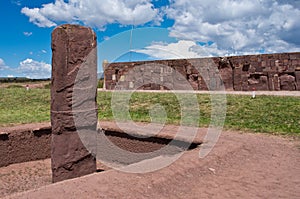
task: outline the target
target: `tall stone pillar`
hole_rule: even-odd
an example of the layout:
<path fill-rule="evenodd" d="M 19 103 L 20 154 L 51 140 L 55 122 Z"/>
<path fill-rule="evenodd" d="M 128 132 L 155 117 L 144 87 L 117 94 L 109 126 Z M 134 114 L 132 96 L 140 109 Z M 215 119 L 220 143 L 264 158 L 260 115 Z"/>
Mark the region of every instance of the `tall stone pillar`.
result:
<path fill-rule="evenodd" d="M 81 176 L 96 172 L 96 159 L 94 153 L 96 139 L 97 121 L 97 106 L 96 102 L 97 84 L 97 60 L 96 49 L 97 45 L 95 33 L 91 29 L 77 25 L 63 25 L 56 28 L 52 33 L 52 66 L 51 99 L 51 118 L 52 132 L 51 153 L 52 181 L 56 182 Z"/>

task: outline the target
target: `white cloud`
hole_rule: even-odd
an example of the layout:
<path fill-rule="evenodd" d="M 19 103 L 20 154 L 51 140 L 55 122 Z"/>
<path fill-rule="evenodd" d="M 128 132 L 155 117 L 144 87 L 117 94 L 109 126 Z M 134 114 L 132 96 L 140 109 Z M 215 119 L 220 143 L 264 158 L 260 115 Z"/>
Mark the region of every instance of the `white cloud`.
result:
<path fill-rule="evenodd" d="M 51 74 L 51 65 L 44 62 L 34 61 L 36 60 L 30 59 L 25 59 L 24 61 L 20 62 L 18 67 L 17 68 L 13 68 L 6 65 L 3 59 L 0 58 L 0 70 L 4 71 L 4 74 L 2 71 L 2 75 L 0 72 L 0 76 L 8 76 L 15 77 L 13 76 L 20 77 L 26 77 L 35 79 L 46 78 L 50 78 Z"/>
<path fill-rule="evenodd" d="M 255 51 L 250 50 L 250 51 L 245 50 L 241 52 L 232 50 L 222 49 L 218 48 L 217 43 L 210 44 L 206 44 L 202 45 L 198 44 L 194 41 L 184 40 L 180 40 L 175 43 L 169 43 L 169 44 L 157 42 L 153 43 L 153 44 L 142 49 L 133 50 L 134 52 L 141 53 L 148 55 L 156 59 L 171 59 L 194 58 L 207 57 L 230 56 L 239 55 L 256 54 L 261 54 L 261 49 L 258 49 Z M 289 48 L 289 44 L 281 41 L 274 41 L 278 43 L 278 47 L 275 49 L 270 49 L 264 52 L 267 53 L 286 52 L 286 49 L 288 49 L 295 52 L 300 49 L 294 48 Z"/>
<path fill-rule="evenodd" d="M 199 55 L 193 51 L 192 51 L 191 47 L 196 45 L 196 43 L 192 41 L 182 40 L 176 43 L 164 44 L 165 43 L 156 42 L 149 46 L 144 48 L 145 49 L 133 50 L 134 51 L 139 53 L 143 53 L 151 56 L 152 57 L 160 59 L 173 59 L 186 58 L 190 58 L 199 57 Z"/>
<path fill-rule="evenodd" d="M 23 32 L 24 35 L 28 37 L 32 35 L 34 33 L 30 32 Z"/>
<path fill-rule="evenodd" d="M 175 20 L 175 24 L 171 29 L 170 35 L 179 39 L 200 41 L 204 42 L 213 41 L 217 49 L 221 52 L 229 54 L 236 54 L 254 53 L 261 49 L 265 49 L 265 52 L 300 51 L 300 39 L 299 35 L 300 29 L 300 16 L 299 3 L 294 3 L 290 0 L 282 0 L 278 1 L 272 0 L 225 0 L 221 1 L 215 0 L 173 0 L 170 6 L 166 10 L 168 17 Z M 198 45 L 197 49 L 201 48 Z"/>
<path fill-rule="evenodd" d="M 112 0 L 108 1 L 100 0 L 70 0 L 66 2 L 62 0 L 56 0 L 55 3 L 44 4 L 41 8 L 29 8 L 25 7 L 20 11 L 29 17 L 29 20 L 40 27 L 49 27 L 56 26 L 57 23 L 62 22 L 74 23 L 81 22 L 86 25 L 96 27 L 100 29 L 104 29 L 106 24 L 117 23 L 124 25 L 134 24 L 139 25 L 151 22 L 157 23 L 162 20 L 158 9 L 154 8 L 150 0 Z"/>
<path fill-rule="evenodd" d="M 8 65 L 7 67 L 3 59 L 0 58 L 0 71 L 3 70 L 5 70 L 9 68 Z"/>
<path fill-rule="evenodd" d="M 0 66 L 6 65 L 5 64 L 4 60 L 0 58 Z"/>
<path fill-rule="evenodd" d="M 21 12 L 29 17 L 29 21 L 35 24 L 40 27 L 49 27 L 56 26 L 56 23 L 53 22 L 48 19 L 42 14 L 41 13 L 39 8 L 36 8 L 30 9 L 26 7 L 22 8 Z"/>
<path fill-rule="evenodd" d="M 47 51 L 43 49 L 43 50 L 40 51 L 45 54 L 47 53 Z"/>
<path fill-rule="evenodd" d="M 191 58 L 208 57 L 217 56 L 221 54 L 224 55 L 232 55 L 227 53 L 225 50 L 219 50 L 216 45 L 217 44 L 207 45 L 198 45 L 196 42 L 187 40 L 180 40 L 179 42 L 167 44 L 158 42 L 154 43 L 151 45 L 144 48 L 145 49 L 134 50 L 135 52 L 142 53 L 149 55 L 154 58 L 159 59 L 172 59 Z"/>
<path fill-rule="evenodd" d="M 8 78 L 13 78 L 15 76 L 13 75 L 7 75 Z"/>
<path fill-rule="evenodd" d="M 23 77 L 24 76 L 37 79 L 44 78 L 50 78 L 51 74 L 51 65 L 44 62 L 41 62 L 30 59 L 25 59 L 27 60 L 21 61 L 19 66 L 16 70 L 20 75 L 21 73 Z"/>
<path fill-rule="evenodd" d="M 169 0 L 170 6 L 155 9 L 153 4 L 154 0 L 112 0 L 108 1 L 100 0 L 55 0 L 55 2 L 42 5 L 40 8 L 30 8 L 24 7 L 21 12 L 29 17 L 31 22 L 41 27 L 51 27 L 63 22 L 74 23 L 78 23 L 98 28 L 100 30 L 104 30 L 107 24 L 118 23 L 122 25 L 131 25 L 129 24 L 141 25 L 150 22 L 159 24 L 162 20 L 164 12 L 169 19 L 175 20 L 174 26 L 170 27 L 170 36 L 177 38 L 179 42 L 167 45 L 162 45 L 154 44 L 142 50 L 154 55 L 154 49 L 160 49 L 160 57 L 168 57 L 161 49 L 179 48 L 184 51 L 180 54 L 188 56 L 219 56 L 241 54 L 251 54 L 259 52 L 269 53 L 295 51 L 300 51 L 300 37 L 298 36 L 300 31 L 300 0 L 225 0 L 221 1 L 217 0 Z M 200 46 L 195 44 L 198 42 L 208 42 L 213 41 L 213 45 Z M 195 40 L 194 44 L 186 42 Z"/>

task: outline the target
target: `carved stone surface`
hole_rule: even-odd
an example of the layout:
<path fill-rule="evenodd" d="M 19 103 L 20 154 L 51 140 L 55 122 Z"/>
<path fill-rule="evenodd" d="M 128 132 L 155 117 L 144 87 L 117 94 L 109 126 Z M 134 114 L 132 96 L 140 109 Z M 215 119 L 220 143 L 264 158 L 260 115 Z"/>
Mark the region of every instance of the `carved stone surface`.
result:
<path fill-rule="evenodd" d="M 282 90 L 300 90 L 300 79 L 299 75 L 300 69 L 300 52 L 295 53 L 290 53 L 268 54 L 257 55 L 235 56 L 219 58 L 220 57 L 192 59 L 164 60 L 145 62 L 112 63 L 107 66 L 105 71 L 106 83 L 107 89 L 114 89 L 114 86 L 118 83 L 118 79 L 113 80 L 113 76 L 117 71 L 119 75 L 125 74 L 132 69 L 125 66 L 135 66 L 149 63 L 166 65 L 184 76 L 194 90 L 218 90 L 223 84 L 226 90 L 245 91 L 252 91 L 252 89 L 263 90 L 273 90 L 277 91 Z M 167 79 L 163 73 L 163 82 L 167 81 L 168 89 L 175 90 L 183 89 L 181 86 L 183 81 L 172 77 Z M 162 89 L 158 86 L 144 85 L 140 89 Z M 127 79 L 127 82 L 124 82 L 124 88 L 128 87 L 129 82 L 135 82 L 135 79 Z M 150 74 L 146 77 L 141 77 L 145 79 L 151 79 L 152 75 Z M 154 67 L 153 71 L 157 73 L 158 72 Z"/>
<path fill-rule="evenodd" d="M 285 74 L 285 75 L 280 76 L 280 84 L 281 90 L 285 90 L 292 91 L 296 90 L 296 88 L 295 77 L 290 75 Z"/>
<path fill-rule="evenodd" d="M 261 90 L 261 91 L 268 90 L 269 90 L 269 84 L 268 77 L 266 76 L 260 75 L 255 76 L 257 77 L 253 76 L 249 79 L 248 78 L 248 82 L 250 89 Z M 273 86 L 272 84 L 271 86 Z"/>
<path fill-rule="evenodd" d="M 52 34 L 52 74 L 51 97 L 51 114 L 52 136 L 51 150 L 52 170 L 52 181 L 56 182 L 92 173 L 96 171 L 96 162 L 95 158 L 92 154 L 91 148 L 87 149 L 87 145 L 94 145 L 90 141 L 89 136 L 96 132 L 97 124 L 97 106 L 96 102 L 97 82 L 96 35 L 90 28 L 74 25 L 63 25 L 56 28 Z"/>
<path fill-rule="evenodd" d="M 225 67 L 220 69 L 220 72 L 222 80 L 224 84 L 226 90 L 233 90 L 233 71 L 230 65 L 229 64 Z"/>
<path fill-rule="evenodd" d="M 298 84 L 297 83 L 297 88 L 296 88 L 299 92 L 300 90 L 300 71 L 296 71 L 295 74 L 296 81 Z"/>

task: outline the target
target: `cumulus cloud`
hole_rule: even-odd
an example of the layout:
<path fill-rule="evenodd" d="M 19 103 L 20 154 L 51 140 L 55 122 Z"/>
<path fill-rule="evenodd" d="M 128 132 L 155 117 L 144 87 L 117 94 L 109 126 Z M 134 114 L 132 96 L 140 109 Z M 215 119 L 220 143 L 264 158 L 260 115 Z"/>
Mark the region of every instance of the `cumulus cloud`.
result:
<path fill-rule="evenodd" d="M 142 49 L 134 50 L 135 52 L 142 53 L 146 54 L 156 59 L 173 59 L 190 58 L 209 57 L 223 55 L 231 55 L 233 54 L 228 54 L 227 51 L 218 49 L 216 45 L 217 44 L 206 44 L 200 45 L 195 42 L 196 41 L 184 40 L 179 40 L 178 42 L 172 43 L 167 44 L 165 43 L 156 42 L 151 45 L 146 47 Z"/>
<path fill-rule="evenodd" d="M 285 0 L 281 0 L 277 1 L 273 0 L 225 0 L 221 1 L 215 0 L 173 0 L 170 5 L 166 10 L 167 16 L 175 21 L 174 25 L 171 29 L 170 35 L 179 39 L 199 41 L 204 42 L 213 41 L 216 47 L 220 52 L 224 52 L 228 54 L 244 54 L 247 52 L 254 53 L 261 49 L 269 53 L 287 51 L 300 51 L 300 39 L 299 35 L 300 29 L 300 16 L 299 1 Z M 198 50 L 202 46 L 197 46 Z"/>
<path fill-rule="evenodd" d="M 50 78 L 51 74 L 51 65 L 44 62 L 40 62 L 32 59 L 24 59 L 26 60 L 20 62 L 18 67 L 14 68 L 6 65 L 3 59 L 0 58 L 0 72 L 1 70 L 0 76 L 6 76 L 10 75 L 11 76 L 22 77 L 26 77 L 34 79 L 49 78 Z"/>
<path fill-rule="evenodd" d="M 35 24 L 40 27 L 49 27 L 56 26 L 56 23 L 53 22 L 46 17 L 41 13 L 39 8 L 36 8 L 30 9 L 26 7 L 25 7 L 23 8 L 22 8 L 21 12 L 29 17 L 29 21 Z"/>
<path fill-rule="evenodd" d="M 282 42 L 276 41 L 281 44 L 275 49 L 270 49 L 267 51 L 263 49 L 259 49 L 255 51 L 252 50 L 236 51 L 229 49 L 222 49 L 218 48 L 217 44 L 215 43 L 200 44 L 194 41 L 186 40 L 179 40 L 178 42 L 166 44 L 167 43 L 154 42 L 153 44 L 142 49 L 136 49 L 132 51 L 145 54 L 155 59 L 170 59 L 193 58 L 209 57 L 228 56 L 243 55 L 252 54 L 271 53 L 282 52 L 286 52 L 288 48 L 291 51 L 300 51 L 296 48 L 290 48 L 286 42 Z"/>
<path fill-rule="evenodd" d="M 35 79 L 46 78 L 50 78 L 51 74 L 51 65 L 44 62 L 41 62 L 30 59 L 25 59 L 27 60 L 21 61 L 19 67 L 15 70 L 19 73 L 23 75 L 21 76 L 29 77 Z"/>
<path fill-rule="evenodd" d="M 144 48 L 145 49 L 132 50 L 138 53 L 143 53 L 149 55 L 154 58 L 161 59 L 171 59 L 188 58 L 192 58 L 200 56 L 190 48 L 196 45 L 196 43 L 192 41 L 182 40 L 175 43 L 172 43 L 168 44 L 164 43 L 156 42 L 151 45 Z"/>
<path fill-rule="evenodd" d="M 89 26 L 96 27 L 100 29 L 104 29 L 106 24 L 117 23 L 124 25 L 134 24 L 135 25 L 141 25 L 150 22 L 158 23 L 162 20 L 159 9 L 154 8 L 154 7 L 150 0 L 112 0 L 108 1 L 100 0 L 70 0 L 66 2 L 63 0 L 57 0 L 53 3 L 44 4 L 41 8 L 31 8 L 25 7 L 20 11 L 24 14 L 28 16 L 30 21 L 40 27 L 49 27 L 56 26 L 56 24 L 60 22 L 76 23 L 82 23 Z"/>
<path fill-rule="evenodd" d="M 30 21 L 40 27 L 51 27 L 63 22 L 72 23 L 78 23 L 98 28 L 100 30 L 105 30 L 105 25 L 115 23 L 123 25 L 142 25 L 150 22 L 158 24 L 162 21 L 165 14 L 169 19 L 174 20 L 174 25 L 169 28 L 171 37 L 176 37 L 179 41 L 168 45 L 155 43 L 141 50 L 155 56 L 159 49 L 159 57 L 173 57 L 166 54 L 165 50 L 178 48 L 182 50 L 180 54 L 184 54 L 188 57 L 201 56 L 218 56 L 242 54 L 268 53 L 300 51 L 300 39 L 299 35 L 300 29 L 300 0 L 225 0 L 221 1 L 217 0 L 169 0 L 169 4 L 165 7 L 157 7 L 156 0 L 112 0 L 108 1 L 100 0 L 56 0 L 52 3 L 44 4 L 38 8 L 31 8 L 25 7 L 20 11 L 28 17 Z M 206 43 L 213 42 L 211 45 L 197 45 L 200 42 Z"/>

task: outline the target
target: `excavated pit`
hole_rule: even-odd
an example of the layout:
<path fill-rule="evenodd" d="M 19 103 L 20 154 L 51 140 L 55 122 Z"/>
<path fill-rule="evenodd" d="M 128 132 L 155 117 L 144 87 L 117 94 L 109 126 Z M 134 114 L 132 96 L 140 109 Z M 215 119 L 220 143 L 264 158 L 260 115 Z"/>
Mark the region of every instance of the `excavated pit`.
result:
<path fill-rule="evenodd" d="M 182 140 L 174 139 L 163 137 L 155 137 L 157 136 L 143 138 L 139 135 L 129 134 L 123 132 L 107 130 L 103 132 L 108 140 L 101 139 L 105 141 L 100 143 L 100 147 L 97 151 L 97 161 L 102 162 L 110 163 L 121 166 L 128 166 L 128 165 L 140 162 L 144 160 L 155 158 L 159 156 L 172 156 L 183 152 L 187 150 L 191 150 L 196 148 L 202 143 L 196 142 L 190 143 Z M 98 133 L 102 133 L 99 130 Z"/>
<path fill-rule="evenodd" d="M 0 194 L 3 196 L 18 192 L 34 189 L 51 183 L 51 127 L 45 126 L 41 128 L 29 129 L 16 129 L 10 130 L 8 129 L 4 131 L 0 129 L 0 150 L 0 164 Z M 103 172 L 112 168 L 102 162 L 112 162 L 118 165 L 125 166 L 160 156 L 171 156 L 187 150 L 192 150 L 198 147 L 201 143 L 194 142 L 190 144 L 182 140 L 174 140 L 170 138 L 162 137 L 152 137 L 144 138 L 130 135 L 120 131 L 108 130 L 100 131 L 99 129 L 98 133 L 104 133 L 105 137 L 111 144 L 124 151 L 128 152 L 135 157 L 123 157 L 110 155 L 111 151 L 104 151 L 110 149 L 108 148 L 102 151 L 109 155 L 101 158 L 97 158 L 97 172 Z"/>

